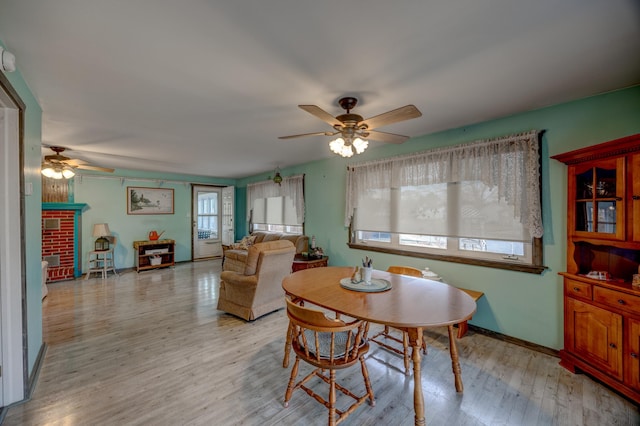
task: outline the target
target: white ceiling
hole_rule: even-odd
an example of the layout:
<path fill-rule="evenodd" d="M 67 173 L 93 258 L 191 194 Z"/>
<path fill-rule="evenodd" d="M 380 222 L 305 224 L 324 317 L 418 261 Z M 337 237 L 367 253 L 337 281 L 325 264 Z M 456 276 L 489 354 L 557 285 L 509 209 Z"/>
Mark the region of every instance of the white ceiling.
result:
<path fill-rule="evenodd" d="M 331 130 L 329 125 L 296 107 L 300 104 L 315 104 L 334 115 L 343 112 L 336 103 L 343 95 L 355 95 L 360 101 L 354 112 L 367 118 L 407 104 L 417 105 L 423 117 L 383 127 L 381 131 L 417 136 L 479 122 L 635 85 L 640 83 L 640 2 L 636 0 L 394 0 L 216 0 L 0 0 L 0 40 L 16 55 L 17 65 L 43 109 L 43 143 L 71 148 L 64 154 L 109 167 L 224 177 L 241 177 L 332 156 L 326 135 L 280 141 L 277 136 Z"/>

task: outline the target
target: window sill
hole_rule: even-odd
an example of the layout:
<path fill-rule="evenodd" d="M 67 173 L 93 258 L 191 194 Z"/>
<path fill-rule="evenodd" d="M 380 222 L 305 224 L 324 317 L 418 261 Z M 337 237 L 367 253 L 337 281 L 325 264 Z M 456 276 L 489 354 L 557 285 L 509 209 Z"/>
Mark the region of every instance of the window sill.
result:
<path fill-rule="evenodd" d="M 537 274 L 542 274 L 547 268 L 546 266 L 496 261 L 491 260 L 477 259 L 446 255 L 440 255 L 428 253 L 420 253 L 406 250 L 394 249 L 365 245 L 353 243 L 346 243 L 350 248 L 376 252 L 386 253 L 410 257 L 430 259 L 449 262 L 488 267 L 513 271 Z"/>

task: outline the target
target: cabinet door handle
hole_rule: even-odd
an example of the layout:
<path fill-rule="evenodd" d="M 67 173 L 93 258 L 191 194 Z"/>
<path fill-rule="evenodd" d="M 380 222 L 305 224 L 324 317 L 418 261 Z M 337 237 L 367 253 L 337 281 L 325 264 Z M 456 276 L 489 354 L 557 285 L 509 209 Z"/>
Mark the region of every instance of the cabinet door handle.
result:
<path fill-rule="evenodd" d="M 614 343 L 610 343 L 609 346 L 610 348 L 615 349 L 616 349 L 616 345 Z"/>
<path fill-rule="evenodd" d="M 625 305 L 627 303 L 622 299 L 618 299 L 618 303 L 621 305 Z"/>
<path fill-rule="evenodd" d="M 638 195 L 633 195 L 632 198 L 634 200 L 640 200 L 640 196 Z"/>
<path fill-rule="evenodd" d="M 633 351 L 630 355 L 632 358 L 637 359 L 638 357 L 639 356 L 635 353 Z"/>
<path fill-rule="evenodd" d="M 575 287 L 572 289 L 576 292 L 579 292 L 580 290 L 580 288 L 576 287 Z"/>

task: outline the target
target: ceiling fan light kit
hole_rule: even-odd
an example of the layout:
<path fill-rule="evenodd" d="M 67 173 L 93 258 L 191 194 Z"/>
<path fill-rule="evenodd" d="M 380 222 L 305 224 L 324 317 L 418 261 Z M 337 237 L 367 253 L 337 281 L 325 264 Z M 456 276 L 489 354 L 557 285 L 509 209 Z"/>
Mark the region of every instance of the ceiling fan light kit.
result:
<path fill-rule="evenodd" d="M 114 169 L 90 165 L 81 160 L 73 159 L 60 154 L 67 148 L 53 146 L 49 146 L 50 149 L 56 153 L 53 155 L 46 155 L 41 165 L 41 174 L 47 178 L 58 179 L 69 179 L 75 176 L 76 172 L 75 171 L 76 168 L 81 169 L 94 170 L 106 172 L 113 172 Z"/>
<path fill-rule="evenodd" d="M 408 105 L 365 120 L 361 115 L 350 113 L 357 103 L 357 99 L 353 97 L 344 97 L 339 100 L 339 104 L 347 113 L 334 117 L 316 105 L 299 105 L 300 108 L 326 122 L 334 128 L 335 132 L 318 132 L 286 136 L 279 137 L 282 139 L 288 139 L 300 137 L 321 135 L 338 137 L 328 144 L 331 151 L 343 157 L 350 157 L 354 155 L 354 148 L 357 155 L 364 152 L 368 146 L 368 139 L 391 143 L 402 143 L 410 137 L 384 132 L 374 131 L 375 128 L 410 119 L 420 117 L 422 113 L 413 105 Z"/>
<path fill-rule="evenodd" d="M 48 178 L 57 179 L 69 179 L 75 176 L 74 170 L 69 166 L 64 166 L 56 164 L 43 163 L 41 171 L 42 175 Z"/>
<path fill-rule="evenodd" d="M 346 141 L 341 137 L 339 137 L 329 143 L 331 151 L 343 157 L 350 157 L 354 155 L 353 149 L 355 149 L 355 153 L 359 154 L 363 153 L 368 146 L 368 141 L 357 137 L 352 142 Z"/>

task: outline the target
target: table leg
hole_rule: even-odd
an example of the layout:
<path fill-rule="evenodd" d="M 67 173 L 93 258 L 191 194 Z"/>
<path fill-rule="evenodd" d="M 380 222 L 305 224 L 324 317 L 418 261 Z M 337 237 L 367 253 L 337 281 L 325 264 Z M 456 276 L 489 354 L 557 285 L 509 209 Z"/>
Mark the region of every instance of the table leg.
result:
<path fill-rule="evenodd" d="M 421 375 L 421 352 L 423 337 L 423 332 L 422 328 L 412 328 L 407 330 L 409 337 L 409 341 L 412 348 L 413 374 L 414 382 L 414 400 L 415 422 L 416 426 L 425 426 L 425 414 L 424 399 L 422 390 Z"/>
<path fill-rule="evenodd" d="M 449 325 L 448 330 L 450 346 L 450 353 L 452 364 L 452 369 L 454 374 L 455 386 L 457 392 L 463 392 L 463 384 L 461 374 L 461 370 L 459 362 L 459 358 L 457 349 L 456 344 L 456 340 L 453 325 Z"/>

